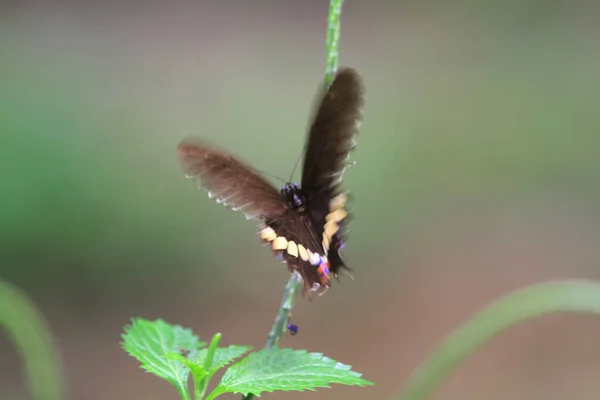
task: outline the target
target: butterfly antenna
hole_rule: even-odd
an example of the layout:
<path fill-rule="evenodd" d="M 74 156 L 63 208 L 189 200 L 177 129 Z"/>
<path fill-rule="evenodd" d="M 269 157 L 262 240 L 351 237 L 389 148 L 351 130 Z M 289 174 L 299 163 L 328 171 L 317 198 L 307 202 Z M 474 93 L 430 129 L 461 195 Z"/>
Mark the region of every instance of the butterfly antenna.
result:
<path fill-rule="evenodd" d="M 305 148 L 305 146 L 299 155 L 297 159 L 291 174 L 289 179 L 288 182 L 291 182 L 296 169 L 304 152 Z"/>
<path fill-rule="evenodd" d="M 253 168 L 255 171 L 261 174 L 269 176 L 278 180 L 279 180 L 285 184 L 289 183 L 287 182 L 282 178 L 266 171 L 257 168 Z"/>

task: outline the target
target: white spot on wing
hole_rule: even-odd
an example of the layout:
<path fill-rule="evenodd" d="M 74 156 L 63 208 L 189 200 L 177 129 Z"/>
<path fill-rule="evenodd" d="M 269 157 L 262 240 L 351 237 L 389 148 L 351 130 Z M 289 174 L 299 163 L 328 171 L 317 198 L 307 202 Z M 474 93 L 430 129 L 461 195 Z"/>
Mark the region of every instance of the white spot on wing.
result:
<path fill-rule="evenodd" d="M 287 245 L 287 252 L 292 256 L 297 258 L 298 256 L 298 247 L 294 241 L 289 241 Z"/>
<path fill-rule="evenodd" d="M 266 241 L 270 242 L 276 239 L 277 235 L 274 230 L 270 227 L 265 227 L 260 233 L 260 238 Z"/>
<path fill-rule="evenodd" d="M 287 246 L 288 243 L 286 238 L 282 236 L 277 236 L 279 237 L 275 238 L 272 244 L 272 249 L 275 250 L 284 250 L 288 247 Z"/>
<path fill-rule="evenodd" d="M 254 203 L 250 202 L 236 207 L 232 207 L 232 210 L 235 211 L 243 211 L 244 209 L 245 208 L 252 205 Z"/>
<path fill-rule="evenodd" d="M 324 236 L 328 237 L 330 239 L 339 229 L 338 223 L 334 220 L 330 220 L 325 224 L 324 229 Z"/>
<path fill-rule="evenodd" d="M 307 250 L 309 255 L 309 261 L 312 265 L 316 266 L 320 264 L 321 258 L 319 254 L 318 253 L 314 253 L 309 250 Z"/>
<path fill-rule="evenodd" d="M 322 243 L 325 254 L 327 254 L 329 249 L 330 242 L 330 238 L 329 238 L 325 236 L 324 235 Z"/>
<path fill-rule="evenodd" d="M 300 258 L 304 261 L 308 261 L 309 259 L 309 254 L 307 250 L 302 244 L 298 244 L 298 251 Z"/>
<path fill-rule="evenodd" d="M 334 211 L 336 210 L 344 207 L 347 201 L 347 195 L 343 193 L 331 199 L 330 204 L 329 202 L 330 211 Z"/>
<path fill-rule="evenodd" d="M 347 214 L 347 213 L 344 208 L 340 208 L 333 211 L 326 216 L 326 219 L 327 223 L 331 222 L 332 221 L 339 222 L 346 218 Z"/>

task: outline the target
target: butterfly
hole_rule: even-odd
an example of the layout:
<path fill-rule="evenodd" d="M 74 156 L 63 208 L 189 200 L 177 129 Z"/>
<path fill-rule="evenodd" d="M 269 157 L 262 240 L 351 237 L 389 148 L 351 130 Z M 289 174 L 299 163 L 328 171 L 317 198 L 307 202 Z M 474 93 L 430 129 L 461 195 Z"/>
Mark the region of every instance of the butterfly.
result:
<path fill-rule="evenodd" d="M 195 180 L 199 188 L 208 191 L 208 196 L 231 209 L 243 212 L 247 219 L 258 221 L 260 239 L 271 247 L 276 256 L 286 263 L 290 272 L 298 271 L 303 278 L 304 294 L 310 296 L 314 292 L 324 293 L 330 286 L 332 276 L 337 278 L 340 271 L 348 268 L 343 262 L 339 253 L 344 245 L 344 228 L 348 221 L 348 213 L 346 206 L 348 194 L 342 191 L 341 184 L 344 172 L 350 165 L 349 156 L 356 144 L 355 139 L 360 127 L 365 103 L 363 82 L 356 70 L 349 68 L 338 69 L 330 86 L 323 85 L 308 133 L 300 184 L 292 182 L 287 183 L 279 190 L 257 173 L 255 169 L 226 153 L 206 145 L 197 138 L 185 138 L 177 147 L 178 158 L 187 177 Z"/>

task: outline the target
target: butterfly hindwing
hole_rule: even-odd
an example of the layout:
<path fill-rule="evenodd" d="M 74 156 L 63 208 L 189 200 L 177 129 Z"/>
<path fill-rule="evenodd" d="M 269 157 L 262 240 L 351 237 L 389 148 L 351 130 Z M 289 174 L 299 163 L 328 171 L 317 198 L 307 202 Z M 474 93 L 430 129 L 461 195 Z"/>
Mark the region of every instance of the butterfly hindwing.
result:
<path fill-rule="evenodd" d="M 322 280 L 319 274 L 319 266 L 321 262 L 321 255 L 323 252 L 321 245 L 320 233 L 315 229 L 309 216 L 301 214 L 295 211 L 289 211 L 280 217 L 272 220 L 267 219 L 265 223 L 265 228 L 261 231 L 260 235 L 263 240 L 271 245 L 274 252 L 287 264 L 290 271 L 297 271 L 302 275 L 304 283 L 305 293 L 309 293 L 317 282 L 321 286 Z"/>

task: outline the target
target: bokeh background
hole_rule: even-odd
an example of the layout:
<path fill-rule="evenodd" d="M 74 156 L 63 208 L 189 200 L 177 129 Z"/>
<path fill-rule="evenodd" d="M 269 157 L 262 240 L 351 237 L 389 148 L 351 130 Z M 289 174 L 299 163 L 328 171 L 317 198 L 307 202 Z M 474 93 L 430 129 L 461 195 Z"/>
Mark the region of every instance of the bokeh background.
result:
<path fill-rule="evenodd" d="M 0 9 L 0 277 L 19 286 L 35 300 L 51 324 L 63 361 L 71 399 L 177 399 L 175 392 L 166 382 L 147 374 L 119 348 L 121 329 L 132 317 L 159 318 L 193 328 L 203 339 L 222 331 L 224 344 L 263 346 L 289 273 L 259 244 L 254 224 L 212 202 L 181 174 L 174 151 L 181 138 L 192 135 L 204 137 L 262 169 L 287 179 L 302 147 L 316 88 L 323 78 L 327 1 L 138 2 L 3 1 Z M 312 302 L 298 301 L 292 316 L 300 335 L 284 339 L 283 346 L 320 352 L 352 366 L 377 386 L 361 389 L 338 386 L 311 393 L 265 394 L 264 399 L 391 399 L 406 378 L 444 336 L 493 299 L 513 289 L 546 279 L 577 277 L 600 278 L 600 112 L 600 6 L 597 2 L 523 1 L 489 2 L 362 2 L 346 0 L 343 13 L 339 64 L 355 67 L 365 76 L 368 103 L 354 161 L 343 182 L 353 196 L 354 218 L 344 256 L 355 275 Z M 588 316 L 550 316 L 513 328 L 461 365 L 436 395 L 435 399 L 597 399 L 600 393 L 600 321 Z M 28 399 L 18 354 L 5 336 L 0 336 L 0 399 Z"/>

